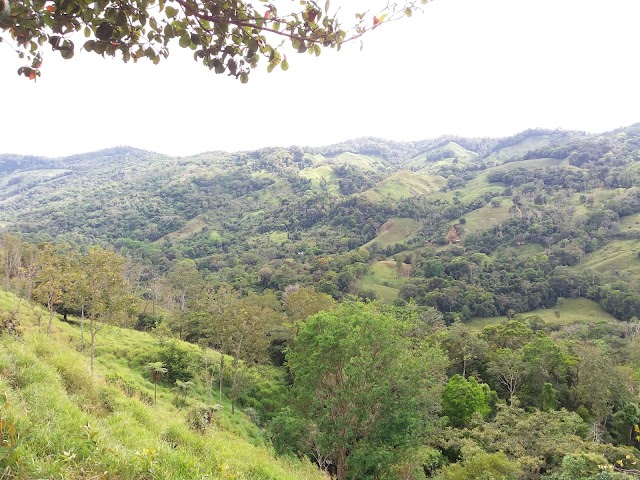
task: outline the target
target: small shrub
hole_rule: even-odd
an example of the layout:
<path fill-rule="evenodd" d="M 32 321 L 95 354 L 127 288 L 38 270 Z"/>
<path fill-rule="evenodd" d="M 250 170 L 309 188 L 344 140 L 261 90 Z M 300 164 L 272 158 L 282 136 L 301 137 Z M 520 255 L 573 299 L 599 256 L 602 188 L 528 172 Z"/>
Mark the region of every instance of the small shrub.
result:
<path fill-rule="evenodd" d="M 222 406 L 218 405 L 210 406 L 202 403 L 198 403 L 191 407 L 186 414 L 186 422 L 190 429 L 203 433 L 211 426 L 214 414 Z"/>
<path fill-rule="evenodd" d="M 138 389 L 136 395 L 139 400 L 144 404 L 150 406 L 154 404 L 154 397 L 149 393 L 146 390 Z"/>
<path fill-rule="evenodd" d="M 257 410 L 251 407 L 249 407 L 244 409 L 244 412 L 247 417 L 256 425 L 260 427 L 262 423 L 260 416 Z"/>
<path fill-rule="evenodd" d="M 5 335 L 9 335 L 15 337 L 19 337 L 23 335 L 24 329 L 20 324 L 19 317 L 15 314 L 7 312 L 0 312 L 0 334 Z"/>

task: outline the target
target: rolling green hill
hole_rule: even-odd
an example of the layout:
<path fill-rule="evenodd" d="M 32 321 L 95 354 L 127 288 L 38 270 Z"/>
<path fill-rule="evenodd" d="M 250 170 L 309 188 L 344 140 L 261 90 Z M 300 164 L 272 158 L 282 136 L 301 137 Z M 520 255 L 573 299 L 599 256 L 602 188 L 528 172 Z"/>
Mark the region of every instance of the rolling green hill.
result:
<path fill-rule="evenodd" d="M 251 152 L 211 152 L 180 159 L 124 147 L 59 159 L 1 156 L 0 223 L 5 231 L 20 233 L 37 242 L 52 240 L 77 245 L 110 244 L 145 266 L 144 278 L 166 274 L 177 260 L 190 259 L 216 284 L 227 282 L 245 290 L 273 289 L 280 292 L 292 284 L 319 284 L 336 299 L 370 289 L 387 302 L 409 298 L 411 285 L 422 281 L 429 257 L 444 258 L 454 254 L 470 258 L 477 252 L 493 258 L 512 250 L 523 266 L 529 256 L 545 254 L 550 266 L 543 274 L 549 277 L 553 268 L 566 266 L 578 271 L 591 268 L 605 278 L 636 282 L 640 273 L 633 265 L 637 222 L 636 185 L 640 185 L 639 154 L 640 128 L 636 125 L 599 135 L 534 129 L 504 139 L 469 139 L 450 137 L 406 143 L 364 138 L 319 148 L 267 148 Z M 414 276 L 407 279 L 408 286 L 392 286 L 379 268 L 401 251 Z M 362 246 L 369 252 L 367 260 L 359 259 Z M 464 288 L 477 280 L 467 274 Z M 448 282 L 461 282 L 460 278 L 448 274 Z M 497 310 L 506 308 L 495 299 Z"/>

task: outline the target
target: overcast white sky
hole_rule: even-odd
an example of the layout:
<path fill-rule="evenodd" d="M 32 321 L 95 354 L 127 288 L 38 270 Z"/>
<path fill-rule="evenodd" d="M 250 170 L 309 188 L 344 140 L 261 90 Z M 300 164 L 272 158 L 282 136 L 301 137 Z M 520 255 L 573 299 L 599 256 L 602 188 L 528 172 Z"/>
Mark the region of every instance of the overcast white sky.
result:
<path fill-rule="evenodd" d="M 326 49 L 319 58 L 289 53 L 290 71 L 254 71 L 248 84 L 210 72 L 175 47 L 169 60 L 156 67 L 148 63 L 130 64 L 81 52 L 71 61 L 59 60 L 58 55 L 47 51 L 41 78 L 35 83 L 17 76 L 16 70 L 22 64 L 6 46 L 0 43 L 0 152 L 58 156 L 120 145 L 126 145 L 179 156 L 213 150 L 242 150 L 274 145 L 322 145 L 361 136 L 375 136 L 396 140 L 417 140 L 449 133 L 470 136 L 505 136 L 532 127 L 560 128 L 602 131 L 640 121 L 640 0 L 436 0 L 426 6 L 424 13 L 377 29 L 364 37 L 364 51 L 354 44 L 337 53 Z"/>

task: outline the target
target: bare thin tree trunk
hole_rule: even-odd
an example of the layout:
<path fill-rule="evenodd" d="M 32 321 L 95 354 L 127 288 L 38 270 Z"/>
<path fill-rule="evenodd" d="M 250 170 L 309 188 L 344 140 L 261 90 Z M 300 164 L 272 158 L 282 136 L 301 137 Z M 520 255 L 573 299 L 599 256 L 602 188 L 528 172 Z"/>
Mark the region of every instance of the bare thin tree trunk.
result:
<path fill-rule="evenodd" d="M 235 412 L 235 397 L 237 385 L 239 365 L 239 356 L 240 356 L 243 337 L 241 336 L 239 340 L 238 344 L 233 361 L 234 375 L 233 373 L 232 392 L 233 392 L 231 400 L 232 414 L 236 413 Z"/>
<path fill-rule="evenodd" d="M 222 403 L 222 393 L 223 381 L 224 361 L 224 353 L 221 352 L 221 355 L 219 367 L 219 403 Z"/>
<path fill-rule="evenodd" d="M 84 304 L 81 308 L 81 322 L 80 326 L 81 334 L 81 351 L 84 355 L 85 350 L 84 331 L 85 316 L 84 313 Z"/>
<path fill-rule="evenodd" d="M 92 377 L 93 377 L 94 371 L 95 346 L 95 334 L 96 334 L 95 330 L 91 327 L 90 326 L 91 340 L 90 362 L 90 368 Z M 90 322 L 93 324 L 93 321 Z"/>
<path fill-rule="evenodd" d="M 51 333 L 52 329 L 52 323 L 54 315 L 53 305 L 51 300 L 50 300 L 47 306 L 49 310 L 49 320 L 47 328 L 47 333 L 48 337 Z"/>
<path fill-rule="evenodd" d="M 338 449 L 338 455 L 336 469 L 336 476 L 337 480 L 345 480 L 347 471 L 346 470 L 346 455 L 345 446 L 341 445 Z"/>

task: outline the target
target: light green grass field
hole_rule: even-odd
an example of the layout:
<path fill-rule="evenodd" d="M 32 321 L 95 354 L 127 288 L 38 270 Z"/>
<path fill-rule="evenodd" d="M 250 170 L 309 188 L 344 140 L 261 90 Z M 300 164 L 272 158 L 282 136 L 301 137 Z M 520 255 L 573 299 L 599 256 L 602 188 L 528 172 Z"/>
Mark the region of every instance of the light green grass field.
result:
<path fill-rule="evenodd" d="M 407 170 L 403 170 L 395 174 L 381 182 L 375 187 L 364 192 L 363 196 L 373 202 L 378 202 L 392 199 L 396 200 L 438 192 L 440 188 L 440 181 L 435 179 L 432 175 L 426 176 Z"/>
<path fill-rule="evenodd" d="M 349 153 L 351 152 L 347 152 L 337 155 L 334 160 L 337 165 L 342 164 L 347 164 L 356 166 L 366 171 L 373 171 L 377 169 L 375 168 L 384 164 L 381 159 L 375 156 L 371 156 L 359 154 Z"/>
<path fill-rule="evenodd" d="M 541 253 L 545 251 L 545 249 L 542 245 L 536 244 L 523 244 L 525 245 L 512 246 L 508 248 L 515 253 L 519 261 L 525 261 L 535 254 Z M 494 252 L 489 256 L 495 257 L 499 254 L 500 250 Z"/>
<path fill-rule="evenodd" d="M 381 226 L 379 230 L 379 234 L 371 241 L 364 245 L 365 247 L 370 245 L 377 244 L 384 247 L 403 242 L 413 237 L 420 230 L 420 223 L 415 220 L 408 218 L 399 218 L 395 217 L 390 219 Z"/>
<path fill-rule="evenodd" d="M 5 187 L 11 182 L 16 186 L 22 186 L 30 184 L 34 182 L 45 182 L 49 180 L 60 176 L 66 173 L 70 172 L 70 170 L 64 169 L 36 169 L 38 170 L 23 171 L 4 176 L 0 180 L 0 186 Z"/>
<path fill-rule="evenodd" d="M 516 156 L 523 155 L 532 150 L 543 147 L 548 146 L 550 142 L 550 137 L 546 135 L 541 135 L 539 136 L 532 136 L 527 138 L 519 143 L 502 149 L 486 158 L 486 162 L 494 162 L 501 163 Z"/>
<path fill-rule="evenodd" d="M 299 175 L 312 181 L 312 189 L 317 191 L 321 189 L 321 180 L 323 179 L 326 183 L 329 193 L 335 194 L 339 193 L 338 177 L 334 173 L 332 168 L 328 165 L 323 165 L 323 166 L 312 168 L 306 168 L 299 172 Z"/>
<path fill-rule="evenodd" d="M 288 233 L 284 231 L 274 231 L 269 234 L 269 238 L 271 242 L 275 243 L 280 244 L 286 243 L 288 240 Z"/>
<path fill-rule="evenodd" d="M 397 297 L 399 288 L 407 282 L 408 278 L 402 275 L 397 276 L 396 261 L 380 261 L 372 263 L 367 273 L 362 279 L 362 288 L 374 291 L 379 299 L 386 303 L 392 303 Z"/>
<path fill-rule="evenodd" d="M 585 256 L 582 261 L 582 266 L 594 269 L 611 279 L 620 279 L 629 281 L 640 280 L 640 258 L 637 256 L 640 251 L 640 240 L 613 240 L 603 247 Z"/>
<path fill-rule="evenodd" d="M 611 315 L 603 310 L 598 303 L 588 299 L 582 298 L 575 299 L 566 299 L 564 305 L 560 308 L 544 309 L 540 309 L 529 312 L 523 313 L 523 316 L 539 315 L 546 323 L 560 325 L 567 325 L 575 323 L 585 323 L 593 321 L 604 321 L 612 323 L 622 323 Z M 504 323 L 508 320 L 506 316 L 499 316 L 497 317 L 475 317 L 469 323 L 470 327 L 481 329 L 488 325 Z M 558 319 L 554 313 L 556 309 L 561 313 Z"/>
<path fill-rule="evenodd" d="M 469 234 L 482 232 L 490 229 L 508 220 L 511 216 L 509 209 L 512 205 L 511 199 L 496 197 L 501 203 L 499 207 L 493 207 L 490 205 L 486 205 L 476 210 L 465 215 L 466 224 L 462 225 L 464 231 L 462 238 Z"/>
<path fill-rule="evenodd" d="M 463 165 L 471 163 L 477 157 L 476 153 L 466 149 L 455 142 L 450 142 L 441 147 L 430 149 L 414 158 L 407 164 L 407 168 L 413 169 L 418 168 L 427 171 L 435 171 L 439 167 L 446 165 L 451 165 L 454 159 L 456 159 Z M 445 150 L 450 151 L 453 155 L 446 159 L 437 162 L 433 162 L 429 159 Z"/>
<path fill-rule="evenodd" d="M 166 241 L 179 242 L 187 239 L 202 230 L 207 224 L 202 214 L 190 220 L 180 229 L 165 235 L 154 242 L 155 243 L 161 243 Z"/>
<path fill-rule="evenodd" d="M 513 170 L 519 168 L 524 168 L 529 169 L 534 168 L 555 167 L 566 164 L 568 163 L 562 159 L 544 158 L 538 159 L 532 159 L 512 162 L 506 163 L 498 167 L 494 167 L 488 170 L 503 170 L 508 171 Z M 572 167 L 578 170 L 580 168 Z"/>
<path fill-rule="evenodd" d="M 635 214 L 629 216 L 623 217 L 620 222 L 621 228 L 621 232 L 640 232 L 640 214 Z"/>

